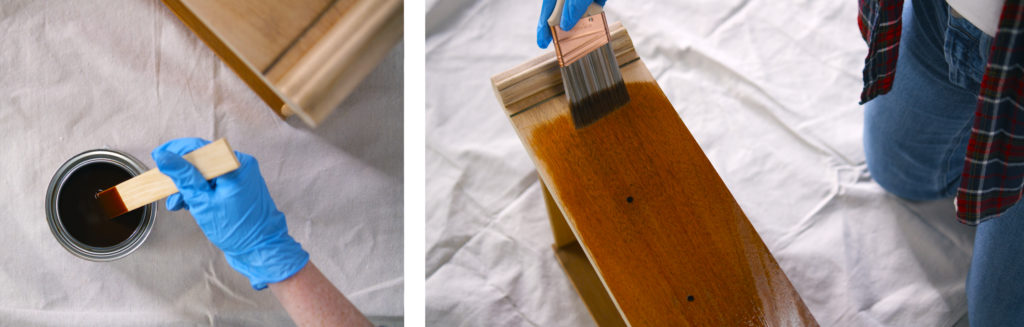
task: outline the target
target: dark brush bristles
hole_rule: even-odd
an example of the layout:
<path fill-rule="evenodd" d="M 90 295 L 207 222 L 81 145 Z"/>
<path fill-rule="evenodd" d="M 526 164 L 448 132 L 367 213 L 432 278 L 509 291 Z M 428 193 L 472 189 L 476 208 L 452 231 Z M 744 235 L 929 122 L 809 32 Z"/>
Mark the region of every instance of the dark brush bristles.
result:
<path fill-rule="evenodd" d="M 564 86 L 570 105 L 570 110 L 576 129 L 584 128 L 629 102 L 629 95 L 621 75 L 619 67 L 610 43 L 608 43 L 582 57 L 573 63 L 561 68 Z"/>

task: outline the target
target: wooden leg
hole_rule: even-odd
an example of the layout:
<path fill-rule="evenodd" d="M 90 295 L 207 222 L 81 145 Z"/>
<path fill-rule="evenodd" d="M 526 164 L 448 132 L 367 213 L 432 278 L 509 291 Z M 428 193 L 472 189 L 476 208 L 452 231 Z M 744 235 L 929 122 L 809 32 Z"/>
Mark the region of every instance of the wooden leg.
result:
<path fill-rule="evenodd" d="M 570 279 L 574 287 L 586 306 L 599 327 L 626 326 L 617 308 L 576 238 L 561 211 L 552 197 L 542 179 L 541 185 L 555 241 L 552 247 L 560 264 Z"/>
<path fill-rule="evenodd" d="M 554 236 L 554 247 L 559 248 L 572 243 L 577 243 L 576 238 L 557 204 L 554 200 L 542 179 L 540 182 L 542 189 L 545 202 L 549 217 L 550 222 Z"/>

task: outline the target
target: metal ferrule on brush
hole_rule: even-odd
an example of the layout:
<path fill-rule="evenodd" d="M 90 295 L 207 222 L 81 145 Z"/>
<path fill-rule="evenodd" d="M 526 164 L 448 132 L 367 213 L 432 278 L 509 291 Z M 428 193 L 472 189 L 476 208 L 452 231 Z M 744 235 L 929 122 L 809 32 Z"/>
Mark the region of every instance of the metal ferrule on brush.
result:
<path fill-rule="evenodd" d="M 586 15 L 569 31 L 562 30 L 557 23 L 551 25 L 553 41 L 561 72 L 566 95 L 570 104 L 570 110 L 576 128 L 582 128 L 600 119 L 630 101 L 616 58 L 610 43 L 610 35 L 605 15 L 598 5 L 593 5 Z"/>

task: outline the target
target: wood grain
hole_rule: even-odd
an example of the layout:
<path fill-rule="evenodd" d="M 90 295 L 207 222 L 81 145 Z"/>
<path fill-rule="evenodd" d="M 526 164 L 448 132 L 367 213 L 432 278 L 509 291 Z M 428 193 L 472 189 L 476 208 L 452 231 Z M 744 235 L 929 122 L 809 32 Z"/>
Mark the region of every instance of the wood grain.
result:
<path fill-rule="evenodd" d="M 306 32 L 306 36 L 293 41 L 292 49 L 281 54 L 274 65 L 264 68 L 263 72 L 267 79 L 272 83 L 278 83 L 283 76 L 314 46 L 320 41 L 321 37 L 329 31 L 331 27 L 345 15 L 351 7 L 354 1 L 347 0 L 345 1 L 336 1 L 333 6 L 329 6 L 325 12 L 321 13 L 322 16 L 311 25 Z"/>
<path fill-rule="evenodd" d="M 282 117 L 286 117 L 281 110 L 285 103 L 284 96 L 277 91 L 271 84 L 264 80 L 260 70 L 239 53 L 233 50 L 231 45 L 225 40 L 221 39 L 209 25 L 209 18 L 195 13 L 186 5 L 184 0 L 163 0 L 164 4 L 212 50 L 219 57 L 276 113 Z"/>
<path fill-rule="evenodd" d="M 293 41 L 303 36 L 303 32 L 313 23 L 318 16 L 335 2 L 331 0 L 272 1 L 235 0 L 197 1 L 181 0 L 189 9 L 203 20 L 210 29 L 215 32 L 220 39 L 232 46 L 233 50 L 248 61 L 260 72 L 270 67 L 277 57 L 287 51 Z"/>
<path fill-rule="evenodd" d="M 631 99 L 630 103 L 589 126 L 578 130 L 573 126 L 565 96 L 556 96 L 506 112 L 536 166 L 542 180 L 624 320 L 632 326 L 728 326 L 741 325 L 774 326 L 817 325 L 813 317 L 696 142 L 641 60 L 637 59 L 620 63 Z M 491 81 L 500 81 L 528 70 L 548 75 L 548 69 L 530 68 L 497 76 Z M 526 75 L 521 81 L 543 81 L 552 77 Z M 510 90 L 496 86 L 499 99 L 510 99 L 500 90 Z M 548 89 L 551 83 L 537 83 Z M 533 93 L 519 89 L 518 94 Z"/>
<path fill-rule="evenodd" d="M 191 29 L 277 113 L 283 117 L 295 114 L 311 126 L 316 126 L 343 101 L 346 96 L 358 85 L 399 41 L 402 34 L 402 0 L 306 0 L 284 1 L 262 0 L 162 0 L 166 5 Z"/>
<path fill-rule="evenodd" d="M 401 38 L 403 25 L 403 0 L 363 0 L 355 2 L 348 10 L 348 15 L 360 19 L 343 19 L 334 24 L 312 48 L 308 50 L 298 62 L 275 83 L 291 100 L 288 105 L 288 109 L 300 115 L 305 120 L 316 122 L 322 121 L 329 112 L 347 96 Z M 294 105 L 303 110 L 295 110 Z"/>
<path fill-rule="evenodd" d="M 155 168 L 119 184 L 114 187 L 120 196 L 125 208 L 125 213 L 176 193 L 178 190 L 171 179 Z M 240 164 L 226 139 L 222 138 L 182 156 L 186 160 L 193 164 L 206 180 L 215 178 L 239 168 Z"/>

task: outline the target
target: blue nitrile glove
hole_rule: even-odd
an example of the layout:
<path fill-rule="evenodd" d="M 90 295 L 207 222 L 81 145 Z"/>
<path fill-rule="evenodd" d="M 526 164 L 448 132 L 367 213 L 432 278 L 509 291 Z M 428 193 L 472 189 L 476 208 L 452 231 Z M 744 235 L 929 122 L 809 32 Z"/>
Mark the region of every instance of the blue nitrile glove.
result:
<path fill-rule="evenodd" d="M 596 3 L 604 7 L 606 0 L 566 0 L 564 6 L 559 28 L 566 31 L 571 30 L 582 17 L 591 3 Z M 547 22 L 554 10 L 556 0 L 543 0 L 541 13 L 537 28 L 537 43 L 540 48 L 545 49 L 552 42 L 552 35 Z"/>
<path fill-rule="evenodd" d="M 197 169 L 181 156 L 211 142 L 197 138 L 183 138 L 170 141 L 153 150 L 152 155 L 159 170 L 173 180 L 179 191 L 168 198 L 166 204 L 168 210 L 188 209 L 208 239 L 224 252 L 227 261 L 235 270 L 248 277 L 253 288 L 259 290 L 266 288 L 268 283 L 280 282 L 292 276 L 305 266 L 310 256 L 288 233 L 284 214 L 277 210 L 259 170 L 258 163 L 251 155 L 234 151 L 241 165 L 238 169 L 208 181 L 204 179 Z"/>

